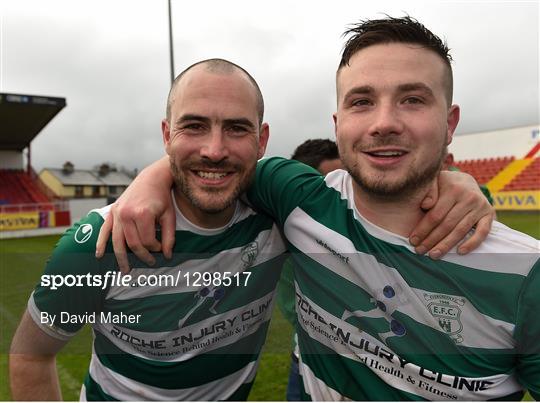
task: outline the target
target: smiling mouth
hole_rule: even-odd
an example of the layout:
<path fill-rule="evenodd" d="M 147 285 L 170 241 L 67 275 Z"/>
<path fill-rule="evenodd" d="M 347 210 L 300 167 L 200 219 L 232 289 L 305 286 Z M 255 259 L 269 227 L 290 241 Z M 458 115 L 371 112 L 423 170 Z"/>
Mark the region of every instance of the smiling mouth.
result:
<path fill-rule="evenodd" d="M 196 175 L 204 179 L 217 180 L 222 179 L 231 174 L 230 172 L 219 172 L 199 171 L 195 171 Z"/>
<path fill-rule="evenodd" d="M 381 158 L 391 158 L 400 157 L 408 153 L 406 151 L 398 150 L 376 150 L 374 151 L 365 151 L 363 152 L 371 156 Z"/>

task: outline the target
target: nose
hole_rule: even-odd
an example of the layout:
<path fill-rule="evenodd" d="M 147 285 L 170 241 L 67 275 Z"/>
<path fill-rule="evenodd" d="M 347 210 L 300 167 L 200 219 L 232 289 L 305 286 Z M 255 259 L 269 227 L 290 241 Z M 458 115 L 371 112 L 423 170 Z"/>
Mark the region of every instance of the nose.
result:
<path fill-rule="evenodd" d="M 226 135 L 219 129 L 215 129 L 208 133 L 206 137 L 205 142 L 200 151 L 201 157 L 206 158 L 214 162 L 218 162 L 226 159 L 229 155 L 227 143 L 226 139 Z"/>
<path fill-rule="evenodd" d="M 391 103 L 386 103 L 378 106 L 374 112 L 370 133 L 374 136 L 378 136 L 397 135 L 401 134 L 403 130 L 403 122 L 397 109 Z"/>

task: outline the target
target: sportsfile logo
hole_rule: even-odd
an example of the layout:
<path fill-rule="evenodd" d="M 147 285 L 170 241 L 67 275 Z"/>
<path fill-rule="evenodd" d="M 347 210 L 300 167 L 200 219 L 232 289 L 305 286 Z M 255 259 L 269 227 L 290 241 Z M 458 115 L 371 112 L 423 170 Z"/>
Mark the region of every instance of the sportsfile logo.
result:
<path fill-rule="evenodd" d="M 102 289 L 109 287 L 128 287 L 132 288 L 141 287 L 173 287 L 178 288 L 179 286 L 196 287 L 205 287 L 201 290 L 210 289 L 207 287 L 219 288 L 233 286 L 247 286 L 251 273 L 247 271 L 234 273 L 230 272 L 183 272 L 179 270 L 175 275 L 171 274 L 144 274 L 140 273 L 135 276 L 129 274 L 123 275 L 119 272 L 115 271 L 108 271 L 103 274 L 94 274 L 90 273 L 82 274 L 69 274 L 65 275 L 55 274 L 45 274 L 41 276 L 41 286 L 49 288 L 51 290 L 56 290 L 61 287 L 99 287 Z M 208 294 L 217 295 L 221 295 L 221 292 L 208 291 Z M 221 297 L 215 299 L 221 299 Z"/>
<path fill-rule="evenodd" d="M 69 274 L 65 275 L 55 274 L 45 274 L 41 276 L 41 286 L 46 287 L 53 291 L 63 287 L 98 287 L 104 290 L 108 287 L 142 287 L 146 286 L 153 287 L 177 287 L 181 279 L 178 271 L 177 276 L 161 274 L 138 275 L 136 278 L 128 274 L 123 276 L 120 272 L 114 271 L 108 271 L 103 274 L 94 274 L 90 273 L 82 274 Z"/>

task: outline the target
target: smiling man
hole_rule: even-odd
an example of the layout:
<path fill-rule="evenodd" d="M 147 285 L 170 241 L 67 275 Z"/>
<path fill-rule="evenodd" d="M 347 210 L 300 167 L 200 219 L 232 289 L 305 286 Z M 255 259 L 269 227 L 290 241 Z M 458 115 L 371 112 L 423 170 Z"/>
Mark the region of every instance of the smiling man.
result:
<path fill-rule="evenodd" d="M 93 355 L 81 393 L 82 400 L 170 400 L 183 401 L 246 400 L 255 376 L 260 353 L 266 334 L 285 247 L 272 219 L 256 212 L 238 199 L 253 179 L 257 160 L 264 154 L 269 135 L 268 126 L 263 120 L 263 99 L 257 84 L 245 70 L 226 60 L 212 59 L 194 64 L 177 77 L 169 93 L 166 117 L 162 123 L 163 139 L 175 185 L 173 192 L 175 228 L 170 228 L 177 247 L 171 260 L 158 259 L 158 268 L 149 269 L 147 265 L 134 261 L 130 282 L 116 273 L 112 282 L 110 272 L 119 269 L 114 259 L 96 260 L 95 245 L 98 232 L 109 212 L 109 207 L 92 212 L 63 236 L 48 263 L 43 278 L 54 278 L 58 287 L 42 281 L 35 289 L 13 341 L 10 356 L 10 376 L 12 395 L 15 400 L 60 400 L 61 396 L 55 363 L 55 355 L 86 323 L 91 324 L 94 332 Z M 80 287 L 68 281 L 75 276 L 87 280 Z"/>
<path fill-rule="evenodd" d="M 459 118 L 459 107 L 452 104 L 452 73 L 448 49 L 441 40 L 412 18 L 388 18 L 360 23 L 351 29 L 336 76 L 338 106 L 334 116 L 336 139 L 345 171 L 336 171 L 323 178 L 308 178 L 308 171 L 288 161 L 272 159 L 258 165 L 256 187 L 248 193 L 251 201 L 274 216 L 284 229 L 290 251 L 298 264 L 295 269 L 300 367 L 306 398 L 317 400 L 479 400 L 500 399 L 519 400 L 527 388 L 536 399 L 540 398 L 540 326 L 535 318 L 540 307 L 540 248 L 537 240 L 496 223 L 484 243 L 469 255 L 459 256 L 452 252 L 437 262 L 415 253 L 407 240 L 416 223 L 426 214 L 420 205 L 441 168 Z"/>
<path fill-rule="evenodd" d="M 540 323 L 536 318 L 540 303 L 539 241 L 496 223 L 481 246 L 466 256 L 458 255 L 454 250 L 437 262 L 415 249 L 408 240 L 418 222 L 426 218 L 423 199 L 436 181 L 459 118 L 459 107 L 452 104 L 452 73 L 448 48 L 440 39 L 413 18 L 389 18 L 362 22 L 351 29 L 336 76 L 338 105 L 334 117 L 336 138 L 344 168 L 323 177 L 304 165 L 278 157 L 258 162 L 254 184 L 248 191 L 248 197 L 254 205 L 271 215 L 282 229 L 295 264 L 297 327 L 304 398 L 316 400 L 519 400 L 527 388 L 535 398 L 540 398 Z M 146 184 L 152 195 L 143 194 L 143 205 L 156 205 L 152 198 L 159 196 L 160 209 L 167 205 L 169 174 L 159 163 L 149 171 L 161 178 L 158 185 Z M 457 226 L 468 230 L 469 202 L 465 202 L 450 212 L 466 219 Z M 120 223 L 127 228 L 132 225 L 129 221 Z"/>

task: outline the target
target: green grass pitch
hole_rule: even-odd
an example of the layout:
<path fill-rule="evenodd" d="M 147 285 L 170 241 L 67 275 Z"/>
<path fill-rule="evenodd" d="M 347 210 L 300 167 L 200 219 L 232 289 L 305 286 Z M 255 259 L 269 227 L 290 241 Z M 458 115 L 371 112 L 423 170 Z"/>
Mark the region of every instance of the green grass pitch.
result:
<path fill-rule="evenodd" d="M 33 288 L 38 281 L 46 261 L 59 236 L 48 236 L 32 238 L 0 241 L 0 401 L 11 400 L 8 383 L 7 354 L 10 342 L 19 320 L 25 309 L 28 298 Z M 250 396 L 250 400 L 285 400 L 285 394 L 289 367 L 291 327 L 276 308 L 273 315 L 268 338 L 261 361 L 259 372 Z M 91 333 L 88 325 L 76 336 L 58 356 L 57 364 L 64 400 L 78 400 L 81 382 L 87 370 L 91 348 Z M 540 239 L 540 213 L 525 214 L 521 213 L 499 212 L 498 219 L 507 225 Z"/>

